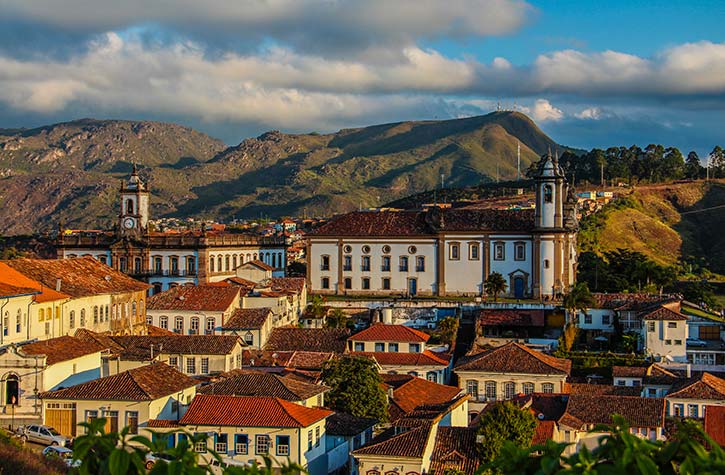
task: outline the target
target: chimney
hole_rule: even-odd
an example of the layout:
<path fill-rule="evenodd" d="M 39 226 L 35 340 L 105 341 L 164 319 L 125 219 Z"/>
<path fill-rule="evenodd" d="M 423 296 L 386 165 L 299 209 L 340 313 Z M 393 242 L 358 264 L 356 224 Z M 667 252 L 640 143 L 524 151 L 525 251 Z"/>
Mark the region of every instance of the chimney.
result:
<path fill-rule="evenodd" d="M 393 387 L 389 387 L 387 393 L 388 399 L 389 401 L 394 399 L 394 391 Z"/>
<path fill-rule="evenodd" d="M 56 278 L 56 283 L 55 290 L 58 292 L 62 291 L 61 290 L 61 286 L 62 282 L 60 278 L 58 278 L 57 280 Z"/>
<path fill-rule="evenodd" d="M 689 362 L 686 366 L 686 376 L 687 378 L 691 378 L 692 376 L 691 368 L 691 364 Z"/>

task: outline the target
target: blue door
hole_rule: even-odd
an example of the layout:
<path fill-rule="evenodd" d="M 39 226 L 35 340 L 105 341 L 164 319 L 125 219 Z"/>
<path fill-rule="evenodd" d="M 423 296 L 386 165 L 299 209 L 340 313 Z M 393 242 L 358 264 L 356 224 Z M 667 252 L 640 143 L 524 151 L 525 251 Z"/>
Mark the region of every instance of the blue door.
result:
<path fill-rule="evenodd" d="M 524 297 L 524 281 L 523 277 L 515 277 L 514 280 L 514 294 L 515 298 L 519 299 Z"/>
<path fill-rule="evenodd" d="M 417 293 L 417 279 L 413 278 L 409 278 L 411 279 L 408 279 L 408 292 L 410 296 L 415 296 Z"/>

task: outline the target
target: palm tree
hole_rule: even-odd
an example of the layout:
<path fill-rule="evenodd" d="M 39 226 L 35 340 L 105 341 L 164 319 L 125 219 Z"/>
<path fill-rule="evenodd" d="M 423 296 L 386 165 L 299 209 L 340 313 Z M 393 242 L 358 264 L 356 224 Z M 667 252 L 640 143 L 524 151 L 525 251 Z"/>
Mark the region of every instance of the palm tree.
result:
<path fill-rule="evenodd" d="M 575 316 L 579 310 L 584 310 L 591 307 L 596 303 L 591 293 L 586 282 L 577 283 L 564 297 L 562 304 L 569 314 Z"/>
<path fill-rule="evenodd" d="M 493 293 L 494 297 L 494 301 L 497 301 L 498 294 L 501 293 L 506 292 L 507 288 L 507 284 L 504 278 L 501 274 L 497 272 L 493 272 L 486 278 L 485 283 L 485 289 L 489 292 Z"/>

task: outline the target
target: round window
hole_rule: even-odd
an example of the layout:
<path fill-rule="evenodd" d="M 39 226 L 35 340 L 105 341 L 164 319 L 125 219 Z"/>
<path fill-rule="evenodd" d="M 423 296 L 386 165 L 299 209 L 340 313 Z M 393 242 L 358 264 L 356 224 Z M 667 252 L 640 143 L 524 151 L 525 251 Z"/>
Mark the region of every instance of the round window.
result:
<path fill-rule="evenodd" d="M 417 250 L 416 246 L 409 246 L 408 250 L 409 254 L 416 254 Z"/>
<path fill-rule="evenodd" d="M 345 253 L 351 253 L 352 251 L 352 247 L 349 245 L 345 245 L 343 249 Z"/>
<path fill-rule="evenodd" d="M 363 247 L 362 245 L 362 250 L 363 254 L 369 254 L 371 250 L 370 246 L 366 245 L 364 245 Z"/>
<path fill-rule="evenodd" d="M 391 250 L 391 247 L 388 245 L 384 245 L 382 248 L 382 252 L 385 254 L 389 254 Z"/>

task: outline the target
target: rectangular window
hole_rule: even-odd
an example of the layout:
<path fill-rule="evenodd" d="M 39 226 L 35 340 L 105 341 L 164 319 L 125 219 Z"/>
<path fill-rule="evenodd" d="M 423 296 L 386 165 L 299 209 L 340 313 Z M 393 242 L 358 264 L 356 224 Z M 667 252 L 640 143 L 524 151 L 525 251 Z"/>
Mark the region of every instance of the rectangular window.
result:
<path fill-rule="evenodd" d="M 527 395 L 530 394 L 532 394 L 534 391 L 534 383 L 526 382 L 522 384 L 523 393 Z"/>
<path fill-rule="evenodd" d="M 308 451 L 313 449 L 313 434 L 312 430 L 309 430 L 307 436 L 308 434 Z"/>
<path fill-rule="evenodd" d="M 175 326 L 174 330 L 176 333 L 183 334 L 184 324 L 184 318 L 178 315 L 175 319 Z"/>
<path fill-rule="evenodd" d="M 602 324 L 605 325 L 609 325 L 610 323 L 610 315 L 603 315 L 602 318 Z"/>
<path fill-rule="evenodd" d="M 647 393 L 648 393 L 648 397 L 656 397 L 657 393 L 657 392 L 655 388 L 648 388 Z"/>
<path fill-rule="evenodd" d="M 585 324 L 592 324 L 592 315 L 586 314 L 583 316 L 585 317 L 584 320 Z"/>
<path fill-rule="evenodd" d="M 679 417 L 685 416 L 684 415 L 684 405 L 682 404 L 673 404 L 673 415 Z"/>
<path fill-rule="evenodd" d="M 201 370 L 202 374 L 208 374 L 209 372 L 209 359 L 208 357 L 205 357 L 201 358 Z"/>
<path fill-rule="evenodd" d="M 545 393 L 553 393 L 554 389 L 554 384 L 550 383 L 543 383 L 542 386 L 542 392 Z"/>
<path fill-rule="evenodd" d="M 324 289 L 329 289 L 330 287 L 330 281 L 329 277 L 322 277 L 321 282 L 321 288 Z"/>
<path fill-rule="evenodd" d="M 504 243 L 494 243 L 494 260 L 505 260 L 505 247 Z"/>
<path fill-rule="evenodd" d="M 514 259 L 517 261 L 522 261 L 526 259 L 526 251 L 525 244 L 523 243 L 517 243 L 515 244 L 514 255 Z"/>
<path fill-rule="evenodd" d="M 194 335 L 198 334 L 199 326 L 199 319 L 197 318 L 192 318 L 190 322 L 190 335 Z"/>
<path fill-rule="evenodd" d="M 213 317 L 209 317 L 206 319 L 206 323 L 205 334 L 208 335 L 213 335 L 215 332 L 215 318 Z"/>
<path fill-rule="evenodd" d="M 188 374 L 195 374 L 196 372 L 196 362 L 195 358 L 191 357 L 193 358 L 186 358 L 186 369 Z"/>
<path fill-rule="evenodd" d="M 203 441 L 197 441 L 194 445 L 194 451 L 198 453 L 206 453 L 207 449 L 207 444 L 206 440 L 201 440 Z"/>
<path fill-rule="evenodd" d="M 178 357 L 174 356 L 170 356 L 172 357 L 169 357 L 169 366 L 176 368 L 178 368 Z"/>
<path fill-rule="evenodd" d="M 677 339 L 673 341 L 675 345 L 680 345 L 681 347 L 682 343 L 682 340 Z"/>
<path fill-rule="evenodd" d="M 355 342 L 354 345 L 354 351 L 359 352 L 364 352 L 365 348 L 364 347 L 364 343 L 362 342 Z"/>
<path fill-rule="evenodd" d="M 677 328 L 677 322 L 668 322 L 668 328 Z"/>
<path fill-rule="evenodd" d="M 126 411 L 126 419 L 125 424 L 129 429 L 129 434 L 138 434 L 138 411 Z"/>
<path fill-rule="evenodd" d="M 364 271 L 370 271 L 370 256 L 362 256 L 361 261 L 361 270 Z"/>
<path fill-rule="evenodd" d="M 366 278 L 362 278 L 362 282 L 361 282 L 363 291 L 364 290 L 369 290 L 370 288 L 370 278 L 364 277 Z"/>
<path fill-rule="evenodd" d="M 410 343 L 409 346 L 409 352 L 413 353 L 417 353 L 420 352 L 420 344 L 418 343 Z"/>
<path fill-rule="evenodd" d="M 417 256 L 416 259 L 416 272 L 425 272 L 425 257 L 423 256 Z"/>
<path fill-rule="evenodd" d="M 639 380 L 633 380 L 632 382 L 632 386 L 637 387 L 641 385 L 641 381 Z"/>
<path fill-rule="evenodd" d="M 670 339 L 666 339 L 665 341 L 665 345 L 670 345 L 672 344 L 672 340 Z"/>
<path fill-rule="evenodd" d="M 478 398 L 478 381 L 476 380 L 468 380 L 466 384 L 467 389 L 467 393 L 471 396 L 473 400 L 477 400 Z"/>
<path fill-rule="evenodd" d="M 382 278 L 382 289 L 385 290 L 390 290 L 391 288 L 391 283 L 390 278 Z"/>
<path fill-rule="evenodd" d="M 343 271 L 351 271 L 352 269 L 352 256 L 348 255 L 343 256 Z"/>
<path fill-rule="evenodd" d="M 400 256 L 399 261 L 399 271 L 403 272 L 407 272 L 408 270 L 408 257 L 406 256 Z"/>
<path fill-rule="evenodd" d="M 330 269 L 330 259 L 329 255 L 322 255 L 321 258 L 321 270 L 325 271 L 329 271 Z"/>
<path fill-rule="evenodd" d="M 391 260 L 390 256 L 382 256 L 382 258 L 381 271 L 385 272 L 389 272 L 391 269 Z"/>
<path fill-rule="evenodd" d="M 487 399 L 491 400 L 495 400 L 497 395 L 497 390 L 496 392 L 497 387 L 496 382 L 492 381 L 487 381 L 485 384 L 485 394 Z"/>
<path fill-rule="evenodd" d="M 469 259 L 472 260 L 479 260 L 479 245 L 476 243 L 469 243 Z"/>
<path fill-rule="evenodd" d="M 256 440 L 256 454 L 269 454 L 269 445 L 270 441 L 269 436 L 265 435 L 256 435 L 255 442 Z"/>
<path fill-rule="evenodd" d="M 655 330 L 655 322 L 647 322 L 647 331 L 650 332 L 654 332 Z"/>
<path fill-rule="evenodd" d="M 699 406 L 696 404 L 688 404 L 688 412 L 690 417 L 697 418 L 699 417 L 699 410 L 698 412 Z"/>
<path fill-rule="evenodd" d="M 383 343 L 377 343 L 376 341 L 374 348 L 375 348 L 375 352 L 384 352 L 385 350 L 385 344 Z"/>
<path fill-rule="evenodd" d="M 352 279 L 348 277 L 344 279 L 344 288 L 349 290 L 350 289 L 352 288 Z"/>
<path fill-rule="evenodd" d="M 449 249 L 449 256 L 450 260 L 459 260 L 460 258 L 460 247 L 458 243 L 451 243 Z"/>
<path fill-rule="evenodd" d="M 315 429 L 315 447 L 318 447 L 320 444 L 320 428 L 318 425 Z"/>
<path fill-rule="evenodd" d="M 290 453 L 290 440 L 289 436 L 276 436 L 276 456 L 288 456 Z"/>
<path fill-rule="evenodd" d="M 389 343 L 388 346 L 388 351 L 391 352 L 398 352 L 399 347 L 398 343 Z"/>
<path fill-rule="evenodd" d="M 228 435 L 221 433 L 216 435 L 215 442 L 215 451 L 221 454 L 227 454 L 228 439 Z"/>
<path fill-rule="evenodd" d="M 235 453 L 238 455 L 248 455 L 248 436 L 245 434 L 235 434 Z"/>

